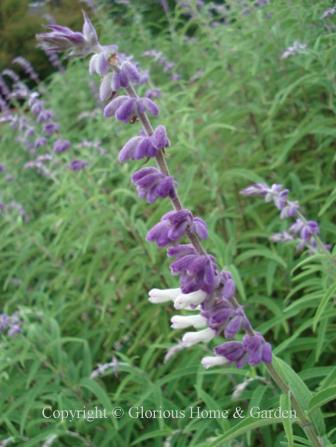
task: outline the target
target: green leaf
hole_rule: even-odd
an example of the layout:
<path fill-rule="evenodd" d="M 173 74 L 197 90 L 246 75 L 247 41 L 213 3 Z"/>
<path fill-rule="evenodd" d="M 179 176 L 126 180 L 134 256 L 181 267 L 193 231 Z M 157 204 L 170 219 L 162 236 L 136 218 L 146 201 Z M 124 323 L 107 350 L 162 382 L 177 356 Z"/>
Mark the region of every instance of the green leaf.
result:
<path fill-rule="evenodd" d="M 311 399 L 309 403 L 309 411 L 312 412 L 317 408 L 318 408 L 324 405 L 329 402 L 335 400 L 336 402 L 336 385 L 335 385 L 324 389 L 316 393 Z"/>
<path fill-rule="evenodd" d="M 328 289 L 324 295 L 319 305 L 313 320 L 313 330 L 316 331 L 316 328 L 322 315 L 323 314 L 330 299 L 335 296 L 336 290 L 336 283 L 331 286 Z"/>
<path fill-rule="evenodd" d="M 211 447 L 222 447 L 223 443 L 232 440 L 249 432 L 268 425 L 278 424 L 282 422 L 282 418 L 271 417 L 266 419 L 262 419 L 256 418 L 249 416 L 234 426 L 230 429 L 222 436 L 213 439 L 211 443 Z M 205 444 L 200 444 L 204 446 Z M 210 444 L 206 444 L 208 446 Z"/>
<path fill-rule="evenodd" d="M 83 378 L 80 382 L 80 386 L 87 389 L 95 395 L 100 403 L 107 411 L 112 411 L 113 407 L 109 398 L 106 392 L 98 383 L 93 380 L 89 378 Z"/>
<path fill-rule="evenodd" d="M 312 393 L 307 386 L 299 376 L 289 365 L 279 358 L 273 355 L 272 365 L 278 374 L 282 379 L 288 386 L 292 394 L 300 405 L 303 411 L 308 412 L 309 410 L 309 403 L 312 397 Z M 325 426 L 323 416 L 320 410 L 316 409 L 311 413 L 311 422 L 315 425 L 320 435 L 325 434 Z"/>
<path fill-rule="evenodd" d="M 292 422 L 290 418 L 284 418 L 283 423 L 284 429 L 287 437 L 288 447 L 294 447 L 293 430 L 292 426 Z M 291 411 L 291 406 L 290 395 L 286 394 L 282 394 L 280 397 L 280 407 L 284 410 L 285 410 L 289 412 Z"/>

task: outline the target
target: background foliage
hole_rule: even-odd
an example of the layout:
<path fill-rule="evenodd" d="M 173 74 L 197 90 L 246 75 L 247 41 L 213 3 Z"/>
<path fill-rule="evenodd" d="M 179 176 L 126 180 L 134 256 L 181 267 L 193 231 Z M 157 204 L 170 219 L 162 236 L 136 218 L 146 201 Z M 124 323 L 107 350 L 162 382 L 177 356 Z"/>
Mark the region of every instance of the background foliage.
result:
<path fill-rule="evenodd" d="M 211 349 L 203 346 L 183 351 L 164 364 L 164 352 L 179 338 L 169 327 L 172 308 L 150 305 L 146 293 L 152 287 L 176 287 L 163 252 L 144 242 L 146 232 L 168 208 L 166 201 L 149 207 L 137 198 L 128 178 L 136 165 L 121 166 L 115 161 L 120 147 L 138 128 L 103 119 L 91 92 L 86 61 L 71 61 L 64 75 L 56 73 L 48 77 L 43 95 L 61 123 L 61 135 L 72 141 L 72 149 L 54 164 L 52 180 L 22 167 L 30 159 L 11 128 L 1 123 L 1 161 L 7 168 L 1 175 L 2 202 L 15 200 L 23 205 L 30 219 L 24 219 L 13 210 L 2 214 L 0 259 L 1 309 L 11 314 L 18 309 L 23 320 L 22 333 L 13 338 L 0 334 L 0 438 L 13 437 L 13 446 L 39 446 L 51 439 L 54 446 L 223 446 L 309 446 L 299 426 L 277 421 L 218 419 L 118 419 L 89 422 L 81 420 L 65 421 L 42 419 L 41 408 L 67 409 L 129 407 L 184 409 L 190 406 L 210 409 L 260 406 L 264 409 L 279 407 L 280 393 L 271 383 L 263 368 L 217 368 L 205 371 L 199 361 Z M 241 4 L 232 1 L 228 21 L 211 27 L 212 18 L 203 9 L 187 20 L 178 7 L 154 21 L 144 13 L 146 9 L 135 2 L 128 6 L 108 4 L 97 10 L 95 19 L 104 43 L 116 42 L 122 51 L 133 54 L 143 68 L 150 67 L 152 86 L 160 87 L 161 122 L 166 125 L 173 144 L 167 152 L 171 170 L 178 179 L 183 202 L 206 220 L 211 230 L 207 248 L 236 276 L 240 297 L 253 324 L 273 345 L 277 356 L 289 363 L 314 394 L 311 407 L 322 408 L 331 445 L 336 442 L 335 420 L 335 266 L 329 257 L 296 253 L 293 246 L 272 245 L 268 236 L 284 227 L 275 209 L 259 200 L 242 198 L 238 190 L 257 180 L 285 184 L 291 190 L 291 198 L 299 200 L 308 218 L 320 220 L 323 240 L 334 244 L 336 232 L 335 145 L 335 17 L 320 19 L 329 2 L 279 0 L 244 14 Z M 144 51 L 155 48 L 176 63 L 182 80 L 172 81 L 157 63 L 142 55 Z M 102 378 L 89 378 L 98 363 L 109 362 L 115 356 L 119 361 L 118 371 L 109 370 Z M 295 40 L 307 43 L 307 51 L 282 61 L 279 56 Z M 74 174 L 65 165 L 74 157 L 87 160 L 88 169 Z M 107 150 L 103 155 L 94 148 L 76 148 L 83 139 L 97 142 Z M 236 401 L 231 397 L 236 385 L 251 379 Z"/>

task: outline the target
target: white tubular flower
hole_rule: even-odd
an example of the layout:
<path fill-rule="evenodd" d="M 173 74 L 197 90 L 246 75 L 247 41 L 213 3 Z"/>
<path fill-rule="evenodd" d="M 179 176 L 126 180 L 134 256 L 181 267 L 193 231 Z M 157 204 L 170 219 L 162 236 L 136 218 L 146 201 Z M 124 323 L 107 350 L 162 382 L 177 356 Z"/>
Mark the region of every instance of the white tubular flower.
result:
<path fill-rule="evenodd" d="M 214 338 L 216 334 L 214 330 L 210 328 L 208 328 L 195 332 L 189 332 L 185 333 L 182 339 L 182 345 L 186 347 L 190 347 L 198 343 L 203 342 L 208 342 Z"/>
<path fill-rule="evenodd" d="M 212 367 L 217 366 L 224 365 L 228 363 L 228 361 L 225 357 L 219 356 L 207 356 L 203 358 L 202 357 L 201 363 L 203 367 L 207 369 Z"/>
<path fill-rule="evenodd" d="M 199 290 L 194 292 L 186 294 L 180 293 L 176 298 L 174 302 L 174 307 L 177 309 L 186 309 L 190 307 L 191 306 L 196 306 L 202 303 L 205 299 L 207 295 L 206 292 L 202 291 L 203 290 Z"/>
<path fill-rule="evenodd" d="M 149 300 L 151 303 L 158 304 L 175 300 L 177 296 L 181 294 L 181 289 L 179 288 L 175 288 L 177 289 L 153 289 L 149 291 Z"/>
<path fill-rule="evenodd" d="M 171 319 L 171 327 L 174 329 L 183 329 L 191 326 L 197 329 L 206 327 L 207 325 L 207 320 L 201 315 L 193 315 L 183 316 L 177 315 L 179 316 L 173 316 Z"/>

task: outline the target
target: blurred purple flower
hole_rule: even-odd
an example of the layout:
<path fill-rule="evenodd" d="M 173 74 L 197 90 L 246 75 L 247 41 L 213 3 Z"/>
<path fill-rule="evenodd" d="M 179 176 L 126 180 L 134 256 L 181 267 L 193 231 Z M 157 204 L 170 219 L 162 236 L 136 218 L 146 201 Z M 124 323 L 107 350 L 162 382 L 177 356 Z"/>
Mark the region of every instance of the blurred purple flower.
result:
<path fill-rule="evenodd" d="M 69 168 L 73 171 L 79 171 L 85 169 L 87 166 L 87 162 L 82 160 L 72 160 L 70 163 Z"/>

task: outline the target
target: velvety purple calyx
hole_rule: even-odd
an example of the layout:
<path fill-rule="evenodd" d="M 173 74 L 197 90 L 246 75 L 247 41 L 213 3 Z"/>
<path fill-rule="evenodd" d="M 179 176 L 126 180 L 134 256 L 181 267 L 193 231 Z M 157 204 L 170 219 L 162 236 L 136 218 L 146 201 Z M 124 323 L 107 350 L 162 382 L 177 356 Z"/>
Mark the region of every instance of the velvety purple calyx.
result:
<path fill-rule="evenodd" d="M 224 356 L 230 363 L 235 363 L 238 368 L 241 368 L 247 364 L 248 360 L 248 355 L 246 350 L 242 342 L 234 341 L 230 341 L 232 342 L 227 342 L 216 347 L 215 350 L 216 355 Z"/>
<path fill-rule="evenodd" d="M 319 227 L 317 223 L 318 222 L 312 221 L 307 221 L 309 222 L 305 222 L 301 230 L 300 235 L 303 240 L 307 242 L 308 241 L 314 236 L 319 234 Z"/>
<path fill-rule="evenodd" d="M 319 226 L 316 221 L 305 221 L 301 219 L 297 219 L 295 223 L 289 228 L 289 232 L 290 234 L 299 235 L 301 239 L 305 242 L 306 242 L 310 241 L 313 237 L 319 234 Z"/>
<path fill-rule="evenodd" d="M 279 184 L 274 184 L 270 187 L 263 183 L 257 183 L 249 186 L 241 191 L 241 194 L 247 196 L 262 196 L 265 198 L 265 202 L 269 202 L 273 201 L 276 207 L 281 210 L 287 205 L 288 199 L 288 190 L 283 188 L 283 186 Z"/>
<path fill-rule="evenodd" d="M 116 91 L 123 86 L 124 88 L 128 87 L 130 82 L 136 84 L 140 83 L 141 75 L 139 71 L 135 65 L 129 61 L 124 61 L 121 65 L 118 71 L 114 73 L 112 81 L 112 87 L 114 91 Z"/>
<path fill-rule="evenodd" d="M 55 24 L 49 24 L 48 28 L 51 32 L 41 33 L 36 36 L 40 46 L 45 50 L 52 52 L 60 52 L 69 50 L 71 55 L 85 55 L 95 51 L 99 48 L 99 44 L 96 31 L 87 15 L 84 12 L 84 23 L 82 32 L 76 32 L 67 27 L 62 26 Z"/>
<path fill-rule="evenodd" d="M 224 299 L 229 300 L 234 297 L 236 289 L 236 286 L 234 281 L 230 272 L 224 271 L 222 271 L 220 275 L 220 280 L 222 287 L 220 291 L 220 296 Z"/>
<path fill-rule="evenodd" d="M 269 189 L 267 185 L 262 183 L 257 183 L 252 185 L 251 185 L 248 187 L 242 190 L 241 189 L 241 194 L 247 196 L 266 196 L 266 193 L 267 195 Z"/>
<path fill-rule="evenodd" d="M 171 211 L 167 213 L 162 217 L 160 222 L 153 227 L 147 234 L 147 240 L 154 242 L 156 242 L 159 247 L 164 247 L 179 240 L 185 235 L 188 230 L 197 234 L 200 238 L 205 239 L 207 236 L 207 228 L 206 224 L 202 219 L 194 217 L 190 211 L 186 209 L 175 211 Z"/>
<path fill-rule="evenodd" d="M 46 123 L 43 127 L 43 131 L 46 135 L 50 136 L 59 131 L 59 126 L 58 124 L 53 122 L 48 122 L 50 123 Z"/>
<path fill-rule="evenodd" d="M 53 119 L 53 115 L 52 111 L 48 110 L 41 110 L 37 117 L 37 122 L 39 123 L 43 123 L 49 121 L 52 117 Z"/>
<path fill-rule="evenodd" d="M 66 151 L 71 147 L 71 143 L 67 140 L 59 139 L 57 140 L 56 140 L 53 146 L 53 148 L 54 152 L 59 153 L 65 152 Z"/>
<path fill-rule="evenodd" d="M 300 207 L 298 202 L 297 201 L 293 202 L 294 201 L 288 201 L 282 209 L 281 208 L 280 218 L 283 219 L 290 217 L 294 217 L 296 216 L 298 212 Z"/>
<path fill-rule="evenodd" d="M 243 328 L 246 329 L 247 325 L 248 327 L 248 322 L 244 311 L 242 307 L 236 309 L 231 317 L 229 321 L 226 325 L 224 330 L 224 334 L 226 338 L 230 339 L 234 338 L 237 333 Z"/>
<path fill-rule="evenodd" d="M 211 296 L 202 303 L 201 310 L 201 315 L 207 319 L 207 323 L 210 328 L 216 330 L 217 334 L 223 333 L 227 339 L 232 339 L 241 329 L 245 329 L 250 326 L 242 306 L 238 307 L 235 307 L 232 301 L 219 296 L 215 297 Z"/>
<path fill-rule="evenodd" d="M 198 290 L 202 290 L 207 293 L 212 293 L 219 284 L 219 278 L 216 263 L 214 257 L 208 254 L 200 254 L 191 246 L 189 244 L 168 248 L 168 255 L 177 258 L 171 265 L 170 268 L 173 275 L 180 275 L 180 287 L 183 293 L 190 293 Z"/>
<path fill-rule="evenodd" d="M 87 167 L 87 162 L 82 160 L 72 160 L 69 165 L 69 168 L 73 171 L 78 171 L 82 170 Z"/>
<path fill-rule="evenodd" d="M 34 100 L 31 105 L 31 112 L 35 115 L 39 115 L 43 110 L 43 105 L 44 107 L 43 101 L 39 100 Z"/>
<path fill-rule="evenodd" d="M 47 139 L 44 137 L 40 137 L 36 139 L 34 143 L 34 148 L 37 149 L 45 145 L 46 143 L 47 145 Z"/>
<path fill-rule="evenodd" d="M 250 366 L 255 366 L 263 362 L 268 363 L 272 363 L 272 348 L 270 344 L 266 343 L 262 335 L 258 333 L 244 336 L 243 341 L 241 342 L 234 341 L 225 343 L 216 347 L 214 352 L 218 355 L 224 356 L 229 362 L 234 362 L 238 368 L 242 367 L 248 363 Z"/>
<path fill-rule="evenodd" d="M 128 123 L 132 121 L 141 114 L 148 112 L 154 116 L 157 116 L 159 113 L 159 108 L 153 101 L 148 98 L 136 97 L 132 97 L 124 95 L 113 99 L 110 103 L 108 103 L 104 109 L 104 116 L 109 117 L 114 115 L 116 119 L 123 122 Z"/>
<path fill-rule="evenodd" d="M 171 198 L 175 197 L 175 183 L 174 179 L 170 176 L 165 175 L 155 168 L 148 167 L 140 170 L 134 173 L 132 177 L 132 182 L 136 185 L 139 196 L 146 199 L 148 203 L 152 203 L 159 198 L 169 197 Z"/>
<path fill-rule="evenodd" d="M 207 319 L 207 323 L 209 327 L 219 332 L 228 322 L 233 316 L 235 312 L 235 308 L 233 307 L 232 303 L 225 299 L 219 297 L 215 298 L 214 297 L 210 297 L 204 301 L 201 306 L 201 315 Z"/>
<path fill-rule="evenodd" d="M 119 161 L 124 162 L 128 160 L 137 160 L 156 156 L 161 149 L 168 147 L 170 143 L 167 134 L 165 127 L 160 124 L 154 131 L 152 135 L 148 136 L 142 135 L 131 138 L 124 146 L 121 150 L 119 154 Z"/>
<path fill-rule="evenodd" d="M 265 342 L 264 338 L 260 333 L 255 333 L 255 335 L 246 335 L 243 339 L 243 345 L 246 350 L 248 354 L 248 363 L 253 366 L 258 364 L 262 362 L 268 363 L 272 363 L 272 349 L 270 344 Z"/>
<path fill-rule="evenodd" d="M 158 88 L 151 88 L 146 91 L 145 96 L 151 99 L 156 98 L 160 98 L 161 96 L 161 90 Z"/>
<path fill-rule="evenodd" d="M 103 76 L 107 74 L 109 70 L 109 66 L 108 57 L 102 52 L 100 52 L 93 55 L 90 60 L 89 67 L 89 72 L 91 75 L 96 74 Z"/>

